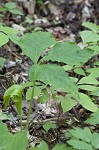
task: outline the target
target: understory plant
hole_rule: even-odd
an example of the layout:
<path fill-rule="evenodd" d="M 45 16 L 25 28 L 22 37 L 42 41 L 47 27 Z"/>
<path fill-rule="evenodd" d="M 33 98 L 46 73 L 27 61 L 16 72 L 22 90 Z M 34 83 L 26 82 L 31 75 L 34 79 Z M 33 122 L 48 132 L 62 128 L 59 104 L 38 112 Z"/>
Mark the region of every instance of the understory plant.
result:
<path fill-rule="evenodd" d="M 0 47 L 4 45 L 9 42 L 9 39 L 11 39 L 12 36 L 12 38 L 19 32 L 17 31 L 12 28 L 4 26 L 1 24 L 0 25 Z M 5 60 L 4 58 L 0 57 L 0 68 L 2 68 L 4 64 Z M 17 37 L 16 36 L 16 38 L 17 38 Z"/>
<path fill-rule="evenodd" d="M 4 6 L 0 7 L 0 12 L 4 12 L 8 11 L 13 14 L 18 15 L 23 15 L 17 7 L 16 3 L 14 2 L 7 2 L 9 3 L 5 3 Z"/>
<path fill-rule="evenodd" d="M 76 43 L 70 42 L 62 41 L 64 42 L 59 42 L 55 40 L 51 33 L 47 32 L 37 32 L 27 33 L 21 37 L 18 37 L 14 35 L 9 36 L 7 33 L 8 38 L 11 40 L 21 48 L 24 55 L 25 55 L 31 59 L 33 63 L 29 70 L 29 82 L 20 84 L 21 85 L 15 84 L 7 89 L 4 95 L 4 105 L 6 109 L 9 104 L 10 99 L 13 100 L 17 109 L 18 115 L 20 119 L 21 124 L 21 128 L 22 134 L 26 133 L 29 124 L 32 105 L 35 96 L 38 96 L 38 101 L 42 103 L 49 101 L 50 102 L 55 98 L 60 102 L 63 112 L 67 112 L 79 103 L 83 107 L 88 110 L 94 113 L 98 113 L 98 108 L 96 104 L 95 105 L 95 100 L 94 96 L 99 96 L 99 86 L 98 88 L 99 83 L 98 78 L 99 78 L 99 74 L 98 70 L 99 62 L 95 62 L 94 65 L 97 67 L 89 68 L 84 68 L 83 66 L 88 64 L 89 60 L 99 54 L 99 50 L 94 49 L 96 45 L 98 47 L 99 36 L 98 33 L 99 27 L 91 23 L 85 23 L 84 26 L 88 27 L 93 31 L 85 31 L 87 32 L 91 32 L 95 39 L 96 35 L 97 40 L 94 39 L 92 44 L 92 38 L 88 42 L 86 38 L 87 33 L 81 33 L 82 40 L 88 44 L 84 48 L 80 48 Z M 28 112 L 26 126 L 24 131 L 22 131 L 22 95 L 25 88 L 27 88 L 26 99 L 30 101 L 30 104 Z M 73 146 L 71 147 L 67 147 L 63 145 L 58 146 L 60 150 L 67 149 L 73 149 L 72 147 L 76 148 L 78 147 L 73 145 L 69 140 L 69 145 Z M 43 89 L 47 89 L 49 85 L 52 95 L 48 94 L 47 98 L 43 99 L 42 96 L 46 95 L 46 92 L 44 93 Z M 73 77 L 70 73 L 71 69 L 77 75 L 79 75 L 79 78 Z M 65 92 L 65 96 L 56 96 L 57 91 L 61 92 Z M 40 148 L 36 148 L 42 150 L 42 143 Z M 3 32 L 4 36 L 5 36 L 5 31 Z M 53 150 L 58 149 L 54 147 Z M 83 89 L 85 92 L 81 92 Z M 35 148 L 30 148 L 32 150 Z M 46 143 L 43 142 L 46 146 Z M 9 134 L 11 133 L 6 133 Z"/>
<path fill-rule="evenodd" d="M 84 149 L 89 150 L 95 150 L 99 149 L 99 141 L 98 143 L 99 138 L 99 134 L 95 132 L 93 134 L 88 127 L 83 128 L 85 129 L 77 128 L 76 126 L 76 128 L 69 130 L 69 131 L 71 138 L 71 139 L 67 141 L 67 143 L 77 149 L 84 150 Z"/>

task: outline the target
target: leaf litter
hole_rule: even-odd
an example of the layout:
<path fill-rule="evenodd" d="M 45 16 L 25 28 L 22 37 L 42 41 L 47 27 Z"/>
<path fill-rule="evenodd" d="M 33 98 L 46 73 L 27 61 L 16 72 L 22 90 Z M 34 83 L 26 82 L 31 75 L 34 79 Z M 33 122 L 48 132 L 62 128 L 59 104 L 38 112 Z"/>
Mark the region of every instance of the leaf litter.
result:
<path fill-rule="evenodd" d="M 48 31 L 52 32 L 55 38 L 60 41 L 65 40 L 72 41 L 76 41 L 78 44 L 82 41 L 79 37 L 79 31 L 82 31 L 81 23 L 88 20 L 94 22 L 99 23 L 99 16 L 97 8 L 98 0 L 94 1 L 95 0 L 84 0 L 86 1 L 78 0 L 74 0 L 64 1 L 66 6 L 64 7 L 55 0 L 55 4 L 53 1 L 49 1 L 49 4 L 45 3 L 41 6 L 36 7 L 35 3 L 29 4 L 31 3 L 24 1 L 18 0 L 18 7 L 22 9 L 25 13 L 27 17 L 29 16 L 33 23 L 25 22 L 25 17 L 19 16 L 16 17 L 10 13 L 6 14 L 5 12 L 3 20 L 6 25 L 16 28 L 17 27 L 24 35 L 23 31 L 39 30 Z M 63 113 L 60 104 L 52 100 L 43 104 L 37 102 L 36 98 L 33 103 L 33 106 L 31 115 L 31 119 L 29 127 L 29 131 L 32 138 L 32 143 L 34 140 L 33 146 L 40 142 L 39 138 L 45 139 L 50 146 L 50 147 L 54 145 L 60 141 L 64 143 L 66 140 L 63 133 L 70 129 L 73 125 L 81 127 L 86 126 L 82 121 L 86 120 L 90 113 L 86 110 L 78 103 L 74 106 L 72 110 L 67 113 Z M 23 55 L 19 47 L 15 46 L 13 43 L 9 42 L 9 47 L 11 47 L 11 51 L 7 50 L 8 48 L 4 47 L 0 49 L 0 56 L 4 56 L 6 60 L 4 67 L 0 72 L 0 111 L 3 112 L 3 95 L 6 89 L 12 85 L 12 82 L 20 84 L 28 81 L 28 72 L 29 68 L 32 63 L 28 58 Z M 6 115 L 12 115 L 14 119 L 13 122 L 7 120 L 5 121 L 9 129 L 12 133 L 16 133 L 19 129 L 20 123 L 19 125 L 19 120 L 17 116 L 17 111 L 15 108 L 13 103 L 10 104 L 6 111 Z M 58 125 L 55 129 L 51 129 L 47 133 L 43 127 L 43 123 L 49 121 Z M 26 103 L 24 99 L 23 104 L 23 127 L 25 124 L 26 118 L 28 110 L 29 102 Z M 62 93 L 60 90 L 58 93 L 63 96 L 68 93 Z M 99 131 L 98 126 L 96 126 L 93 130 Z M 23 28 L 16 25 L 22 23 Z M 51 140 L 49 135 L 52 135 L 53 138 Z M 33 10 L 29 8 L 30 4 Z M 33 14 L 34 18 L 30 16 Z M 73 74 L 70 71 L 69 74 Z M 4 116 L 5 120 L 7 116 Z M 86 67 L 90 67 L 90 65 Z"/>

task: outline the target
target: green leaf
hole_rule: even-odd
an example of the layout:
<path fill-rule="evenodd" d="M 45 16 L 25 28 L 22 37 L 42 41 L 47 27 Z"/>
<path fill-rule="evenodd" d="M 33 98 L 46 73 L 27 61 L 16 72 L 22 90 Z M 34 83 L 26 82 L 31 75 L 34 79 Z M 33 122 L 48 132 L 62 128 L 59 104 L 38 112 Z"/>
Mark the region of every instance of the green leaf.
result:
<path fill-rule="evenodd" d="M 98 112 L 91 114 L 90 118 L 89 118 L 84 122 L 92 125 L 98 125 L 99 123 L 99 112 Z"/>
<path fill-rule="evenodd" d="M 98 110 L 98 108 L 86 94 L 80 93 L 79 94 L 79 99 L 76 100 L 82 105 L 82 106 L 88 110 L 90 110 L 92 112 L 97 112 Z"/>
<path fill-rule="evenodd" d="M 55 94 L 53 94 L 52 98 L 54 98 L 52 99 L 56 101 L 60 101 L 64 100 L 64 97 L 60 95 L 57 95 L 55 92 Z"/>
<path fill-rule="evenodd" d="M 62 68 L 66 71 L 68 71 L 72 70 L 73 66 L 68 65 L 64 65 Z"/>
<path fill-rule="evenodd" d="M 5 59 L 1 57 L 0 58 L 0 67 L 1 69 L 4 65 Z"/>
<path fill-rule="evenodd" d="M 9 12 L 11 12 L 13 14 L 19 15 L 23 15 L 23 13 L 19 12 L 21 11 L 16 8 L 12 9 L 10 9 Z"/>
<path fill-rule="evenodd" d="M 32 147 L 28 150 L 41 150 L 37 147 Z"/>
<path fill-rule="evenodd" d="M 96 66 L 99 66 L 99 61 L 98 61 L 94 63 Z"/>
<path fill-rule="evenodd" d="M 56 144 L 52 150 L 75 150 L 73 148 L 69 147 L 68 147 L 64 144 Z"/>
<path fill-rule="evenodd" d="M 41 94 L 37 100 L 38 102 L 43 103 L 47 102 L 49 99 L 49 95 L 47 91 L 48 90 L 42 90 Z"/>
<path fill-rule="evenodd" d="M 64 68 L 59 67 L 61 66 L 55 65 L 51 65 L 47 64 L 49 65 L 33 65 L 30 70 L 29 73 L 29 77 L 32 82 L 36 81 L 34 80 L 39 80 L 46 84 L 46 85 L 51 84 L 51 85 L 54 90 L 58 90 L 60 89 L 67 92 L 74 94 L 76 96 L 78 96 L 77 88 L 73 81 L 69 78 L 63 69 Z"/>
<path fill-rule="evenodd" d="M 81 68 L 76 68 L 75 67 L 74 72 L 80 75 L 86 76 L 85 71 Z"/>
<path fill-rule="evenodd" d="M 91 76 L 89 76 L 81 78 L 79 82 L 76 84 L 91 84 L 98 85 L 99 83 L 95 78 Z"/>
<path fill-rule="evenodd" d="M 11 141 L 8 145 L 7 149 L 5 150 L 14 150 L 12 149 L 17 150 L 25 150 L 27 146 L 28 142 L 27 136 L 27 132 L 25 131 L 21 132 L 19 132 L 14 135 L 13 136 L 11 140 L 10 138 Z"/>
<path fill-rule="evenodd" d="M 20 41 L 21 37 L 14 35 L 8 35 L 9 39 L 14 43 L 18 45 Z"/>
<path fill-rule="evenodd" d="M 0 23 L 0 27 L 2 27 L 2 23 Z"/>
<path fill-rule="evenodd" d="M 71 94 L 70 96 L 69 94 L 65 96 L 64 100 L 61 101 L 61 106 L 63 110 L 63 112 L 66 112 L 72 109 L 76 104 L 76 102 L 71 98 Z"/>
<path fill-rule="evenodd" d="M 48 122 L 44 124 L 43 127 L 46 131 L 47 132 L 50 130 L 48 129 L 52 129 L 57 127 L 56 124 Z"/>
<path fill-rule="evenodd" d="M 42 65 L 40 65 L 40 66 L 35 64 L 34 66 L 33 64 L 29 71 L 29 78 L 31 82 L 35 82 L 36 80 L 40 80 L 39 77 L 40 79 L 39 75 L 40 77 L 40 72 L 42 71 L 41 67 L 42 69 Z"/>
<path fill-rule="evenodd" d="M 80 147 L 80 150 L 94 150 L 90 144 L 88 144 L 85 142 L 77 140 L 72 140 L 72 139 L 67 142 L 67 143 L 75 148 L 79 149 Z"/>
<path fill-rule="evenodd" d="M 99 149 L 99 134 L 97 133 L 93 133 L 92 140 L 92 145 L 97 149 Z"/>
<path fill-rule="evenodd" d="M 41 141 L 41 142 L 38 147 L 39 147 L 39 150 L 49 150 L 47 143 L 45 141 Z"/>
<path fill-rule="evenodd" d="M 91 76 L 95 78 L 98 78 L 99 76 L 99 67 L 95 67 L 97 68 L 92 68 L 86 69 L 86 72 L 90 73 L 90 77 Z"/>
<path fill-rule="evenodd" d="M 90 142 L 92 139 L 92 134 L 89 128 L 87 127 L 83 129 L 79 128 L 75 128 L 71 130 L 69 130 L 69 134 L 70 132 L 74 138 L 75 137 L 84 141 L 90 143 Z"/>
<path fill-rule="evenodd" d="M 2 26 L 2 24 L 0 25 L 0 41 L 1 41 L 0 46 L 2 44 L 2 41 L 3 41 L 3 45 L 6 44 L 9 41 L 9 39 L 12 40 L 14 43 L 18 44 L 19 43 L 20 37 L 17 36 L 18 31 L 14 29 L 9 27 Z M 2 39 L 4 39 L 2 40 Z M 5 33 L 5 34 L 4 34 Z"/>
<path fill-rule="evenodd" d="M 32 24 L 33 22 L 33 20 L 29 17 L 27 17 L 29 16 L 25 17 L 25 23 Z M 38 28 L 39 28 L 39 27 L 38 26 Z"/>
<path fill-rule="evenodd" d="M 88 48 L 94 51 L 95 54 L 99 54 L 99 46 L 95 44 L 96 45 L 89 46 Z"/>
<path fill-rule="evenodd" d="M 4 17 L 3 16 L 3 14 L 0 14 L 0 18 Z"/>
<path fill-rule="evenodd" d="M 8 103 L 11 97 L 13 99 L 15 96 L 15 100 L 13 101 L 18 102 L 19 101 L 18 98 L 19 95 L 19 98 L 23 90 L 23 87 L 20 85 L 14 84 L 16 85 L 12 85 L 11 87 L 7 89 L 4 95 L 4 101 L 5 109 L 8 105 Z"/>
<path fill-rule="evenodd" d="M 8 9 L 4 7 L 0 7 L 0 12 L 7 11 Z"/>
<path fill-rule="evenodd" d="M 12 134 L 9 132 L 5 124 L 0 121 L 0 150 L 7 150 L 8 145 L 11 143 L 11 139 L 13 138 Z"/>
<path fill-rule="evenodd" d="M 9 2 L 5 4 L 5 8 L 6 6 L 8 9 L 12 9 L 16 8 L 16 4 L 13 2 Z"/>
<path fill-rule="evenodd" d="M 91 22 L 84 22 L 82 25 L 90 29 L 95 32 L 97 32 L 99 29 L 99 25 L 97 25 Z"/>
<path fill-rule="evenodd" d="M 23 83 L 20 85 L 24 88 L 28 87 L 33 86 L 33 82 L 25 82 L 27 83 Z"/>
<path fill-rule="evenodd" d="M 3 26 L 0 26 L 0 31 L 8 35 L 8 36 L 11 35 L 15 35 L 19 32 L 18 31 L 12 28 Z"/>
<path fill-rule="evenodd" d="M 17 96 L 16 94 L 12 99 L 15 103 L 16 109 L 17 107 L 18 114 L 21 118 L 22 116 L 22 93 L 19 93 L 21 94 Z"/>
<path fill-rule="evenodd" d="M 93 52 L 88 50 L 89 49 L 79 49 L 81 48 L 76 45 L 76 44 L 69 42 L 60 42 L 62 43 L 57 43 L 52 49 L 47 56 L 44 57 L 43 60 L 50 60 L 54 61 L 63 62 L 71 66 L 77 65 L 81 65 L 88 61 L 88 60 L 93 54 Z"/>
<path fill-rule="evenodd" d="M 0 113 L 0 120 L 8 120 L 12 121 L 13 120 L 13 116 L 9 115 L 5 114 L 7 113 L 1 112 Z"/>
<path fill-rule="evenodd" d="M 95 90 L 90 93 L 90 95 L 99 96 L 99 88 L 98 86 Z"/>
<path fill-rule="evenodd" d="M 21 11 L 16 8 L 16 4 L 13 2 L 9 2 L 5 4 L 5 6 L 0 8 L 0 11 L 8 11 L 12 13 L 13 14 L 24 15 L 20 12 Z"/>
<path fill-rule="evenodd" d="M 24 35 L 21 39 L 19 45 L 22 49 L 23 53 L 27 56 L 35 63 L 37 63 L 37 62 L 39 58 L 46 48 L 47 48 L 52 45 L 56 43 L 55 39 L 53 38 L 51 33 L 47 32 L 42 32 L 38 31 L 40 32 L 32 32 L 30 35 L 29 33 Z"/>
<path fill-rule="evenodd" d="M 87 127 L 85 127 L 83 131 L 83 136 L 82 140 L 86 141 L 86 142 L 90 143 L 90 142 L 92 139 L 92 134 L 89 128 Z"/>
<path fill-rule="evenodd" d="M 31 100 L 32 90 L 34 88 L 30 87 L 26 93 L 26 100 Z M 39 95 L 41 92 L 41 91 L 40 87 L 36 86 L 35 85 L 34 93 L 34 97 Z"/>
<path fill-rule="evenodd" d="M 75 82 L 73 83 L 76 83 L 78 82 L 78 78 L 72 77 L 69 78 L 71 79 Z"/>
<path fill-rule="evenodd" d="M 20 85 L 15 85 L 17 84 L 13 85 L 9 88 L 7 89 L 4 95 L 4 103 L 5 109 L 7 107 L 10 100 L 11 97 L 12 99 L 15 103 L 17 110 L 20 116 L 21 114 L 22 116 L 22 95 L 23 87 Z"/>
<path fill-rule="evenodd" d="M 13 135 L 9 132 L 5 124 L 0 121 L 0 149 L 3 150 L 14 150 L 12 149 L 17 150 L 25 150 L 28 143 L 27 134 L 27 133 L 23 131 L 24 132 L 18 132 L 17 134 Z"/>
<path fill-rule="evenodd" d="M 98 40 L 99 42 L 99 35 L 96 33 L 92 31 L 86 31 L 88 30 L 80 32 L 81 37 L 84 43 L 97 43 Z"/>
<path fill-rule="evenodd" d="M 0 33 L 0 47 L 4 45 L 9 41 L 8 36 L 1 32 Z"/>
<path fill-rule="evenodd" d="M 96 86 L 88 85 L 78 85 L 78 88 L 89 91 L 93 91 L 98 88 Z"/>

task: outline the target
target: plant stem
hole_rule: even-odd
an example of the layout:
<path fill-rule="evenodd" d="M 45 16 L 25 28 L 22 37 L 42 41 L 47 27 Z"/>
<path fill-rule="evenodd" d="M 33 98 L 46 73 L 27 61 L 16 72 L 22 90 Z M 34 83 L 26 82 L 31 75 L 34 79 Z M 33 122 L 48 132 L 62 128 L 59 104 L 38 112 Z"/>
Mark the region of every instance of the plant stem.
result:
<path fill-rule="evenodd" d="M 16 107 L 18 111 L 18 116 L 20 120 L 20 127 L 22 132 L 22 97 L 20 97 L 20 101 L 15 103 Z"/>
<path fill-rule="evenodd" d="M 22 117 L 21 115 L 20 119 L 21 131 L 22 133 Z"/>
<path fill-rule="evenodd" d="M 28 130 L 28 128 L 30 117 L 31 112 L 32 108 L 32 104 L 34 95 L 35 84 L 35 80 L 33 83 L 31 98 L 30 103 L 30 104 L 28 112 L 26 125 L 26 130 Z"/>
<path fill-rule="evenodd" d="M 22 101 L 20 107 L 21 111 L 20 120 L 21 129 L 21 133 L 22 131 Z"/>

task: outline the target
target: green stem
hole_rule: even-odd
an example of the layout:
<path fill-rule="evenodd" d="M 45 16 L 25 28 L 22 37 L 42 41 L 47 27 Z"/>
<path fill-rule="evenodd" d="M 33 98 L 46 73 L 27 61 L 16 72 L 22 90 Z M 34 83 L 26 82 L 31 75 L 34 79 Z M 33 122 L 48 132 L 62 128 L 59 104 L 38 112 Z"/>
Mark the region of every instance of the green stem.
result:
<path fill-rule="evenodd" d="M 31 98 L 30 103 L 30 104 L 28 112 L 26 125 L 26 130 L 28 130 L 28 128 L 30 117 L 31 112 L 32 108 L 32 104 L 34 95 L 35 84 L 35 80 L 33 83 Z"/>
<path fill-rule="evenodd" d="M 21 131 L 22 133 L 22 117 L 21 115 L 20 119 Z"/>
<path fill-rule="evenodd" d="M 21 130 L 22 132 L 22 97 L 20 97 L 20 101 L 15 103 L 16 107 L 18 111 L 18 116 L 20 120 L 20 124 Z"/>
<path fill-rule="evenodd" d="M 23 113 L 22 108 L 22 101 L 20 106 L 21 108 L 20 107 L 21 111 L 21 114 L 20 119 L 21 131 L 22 133 L 22 117 Z"/>

